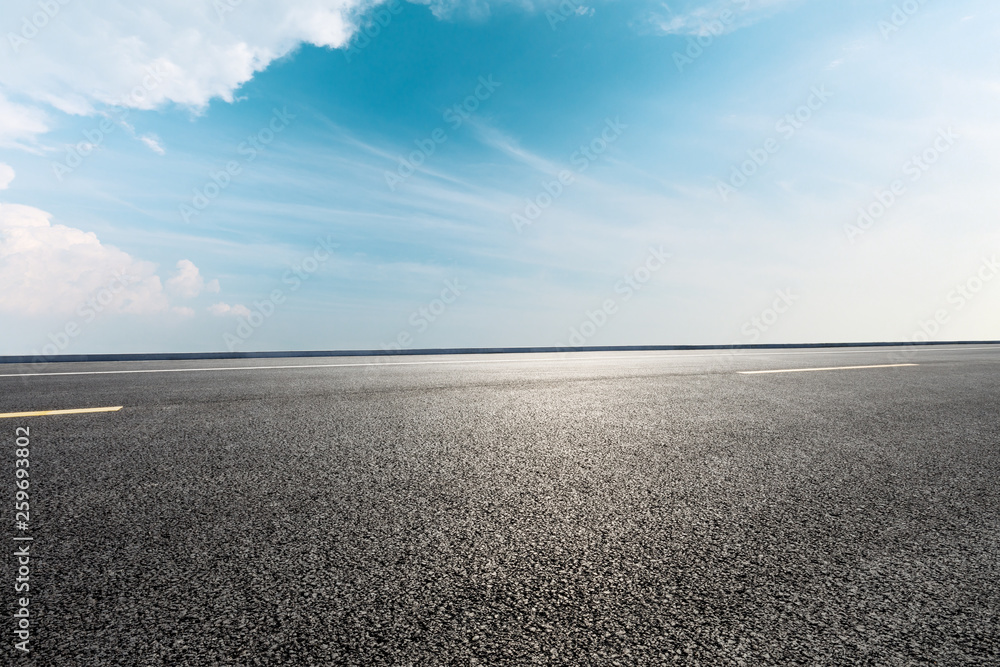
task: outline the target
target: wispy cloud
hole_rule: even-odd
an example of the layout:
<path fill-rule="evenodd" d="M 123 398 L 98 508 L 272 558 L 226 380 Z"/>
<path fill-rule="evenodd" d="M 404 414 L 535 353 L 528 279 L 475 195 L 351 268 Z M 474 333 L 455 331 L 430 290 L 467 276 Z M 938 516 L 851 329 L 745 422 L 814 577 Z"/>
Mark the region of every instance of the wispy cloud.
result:
<path fill-rule="evenodd" d="M 15 177 L 15 169 L 4 163 L 0 163 L 0 190 L 7 189 Z"/>
<path fill-rule="evenodd" d="M 162 146 L 158 137 L 151 134 L 140 137 L 140 140 L 151 150 L 159 155 L 165 155 L 166 151 Z"/>
<path fill-rule="evenodd" d="M 208 312 L 213 315 L 219 317 L 224 317 L 228 316 L 237 317 L 244 317 L 249 316 L 251 311 L 245 305 L 239 304 L 228 304 L 224 302 L 219 302 L 212 305 L 207 308 Z"/>
<path fill-rule="evenodd" d="M 49 131 L 49 124 L 47 115 L 40 109 L 11 102 L 0 87 L 0 147 L 10 147 L 19 148 L 35 153 L 39 152 L 37 145 L 37 137 Z"/>
<path fill-rule="evenodd" d="M 480 121 L 474 121 L 469 124 L 476 130 L 478 139 L 485 145 L 538 171 L 552 175 L 565 168 L 523 148 L 516 140 L 497 129 Z"/>
<path fill-rule="evenodd" d="M 661 8 L 650 13 L 648 20 L 661 34 L 698 36 L 727 34 L 754 24 L 799 0 L 714 0 L 710 3 L 700 3 L 691 7 L 689 2 L 683 7 L 676 7 L 664 2 Z"/>

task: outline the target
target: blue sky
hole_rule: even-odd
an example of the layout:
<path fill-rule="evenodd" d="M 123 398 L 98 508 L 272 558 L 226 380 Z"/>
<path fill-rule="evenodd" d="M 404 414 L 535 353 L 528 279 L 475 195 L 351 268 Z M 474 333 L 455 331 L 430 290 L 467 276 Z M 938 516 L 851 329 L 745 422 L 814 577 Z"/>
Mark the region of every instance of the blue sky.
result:
<path fill-rule="evenodd" d="M 4 3 L 0 65 L 0 354 L 481 346 L 956 340 L 1000 339 L 998 152 L 1000 145 L 997 6 L 981 0 L 946 3 L 779 0 L 691 2 L 402 2 L 221 0 L 217 2 L 35 2 Z"/>

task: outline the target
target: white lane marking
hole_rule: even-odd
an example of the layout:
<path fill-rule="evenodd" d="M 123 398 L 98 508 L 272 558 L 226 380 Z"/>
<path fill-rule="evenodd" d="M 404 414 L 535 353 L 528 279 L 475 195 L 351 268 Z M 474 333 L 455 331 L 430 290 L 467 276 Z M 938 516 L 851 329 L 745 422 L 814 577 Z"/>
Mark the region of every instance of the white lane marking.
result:
<path fill-rule="evenodd" d="M 115 412 L 121 410 L 123 406 L 114 406 L 112 407 L 74 409 L 51 410 L 23 412 L 5 413 L 0 414 L 0 418 L 15 418 L 56 415 L 73 414 L 83 414 L 94 413 Z"/>
<path fill-rule="evenodd" d="M 719 350 L 712 354 L 669 354 L 633 356 L 574 356 L 582 353 L 541 353 L 546 354 L 575 354 L 568 358 L 536 357 L 485 359 L 452 359 L 425 361 L 325 364 L 279 365 L 260 366 L 122 370 L 100 371 L 49 372 L 0 374 L 0 378 L 7 377 L 54 376 L 174 372 L 196 372 L 317 368 L 354 367 L 374 367 L 418 365 L 537 362 L 544 361 L 637 360 L 671 358 L 682 359 L 712 357 L 794 356 L 824 354 L 889 353 L 905 351 L 979 351 L 983 350 L 1000 351 L 1000 345 L 989 347 L 965 348 L 956 347 L 876 348 L 864 348 L 841 350 L 818 348 L 813 350 L 790 352 L 769 352 L 750 350 Z M 155 360 L 129 362 L 92 362 L 97 363 L 148 363 Z M 534 353 L 503 353 L 528 355 Z"/>
<path fill-rule="evenodd" d="M 910 363 L 905 363 L 901 364 L 868 365 L 814 368 L 786 369 L 767 370 L 745 371 L 739 371 L 738 374 L 766 374 L 789 373 L 844 370 L 880 368 L 891 368 L 917 366 L 920 364 Z"/>
<path fill-rule="evenodd" d="M 580 361 L 664 358 L 688 358 L 694 356 L 718 356 L 714 355 L 650 355 L 645 356 L 578 357 L 574 358 L 553 358 L 489 359 L 456 359 L 424 361 L 326 364 L 279 365 L 195 368 L 117 370 L 8 374 L 0 374 L 1 377 L 55 376 L 70 375 L 123 374 L 178 372 L 201 372 L 251 370 L 297 369 L 308 368 L 349 368 L 354 367 L 363 368 L 417 365 L 498 363 L 539 362 L 565 362 Z"/>

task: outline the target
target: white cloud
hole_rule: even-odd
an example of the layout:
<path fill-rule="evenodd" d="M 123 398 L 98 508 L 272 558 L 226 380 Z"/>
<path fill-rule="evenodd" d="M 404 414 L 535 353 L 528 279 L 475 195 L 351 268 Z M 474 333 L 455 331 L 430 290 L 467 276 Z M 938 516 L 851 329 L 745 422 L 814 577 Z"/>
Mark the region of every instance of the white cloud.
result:
<path fill-rule="evenodd" d="M 654 12 L 650 17 L 650 21 L 661 34 L 701 36 L 726 34 L 753 24 L 764 18 L 779 7 L 789 4 L 797 0 L 714 0 L 710 2 L 699 2 L 692 6 L 690 2 L 676 12 L 664 2 L 665 12 Z"/>
<path fill-rule="evenodd" d="M 158 137 L 154 135 L 145 135 L 140 137 L 141 141 L 154 152 L 160 155 L 165 155 L 165 151 L 160 142 Z"/>
<path fill-rule="evenodd" d="M 15 177 L 15 172 L 12 167 L 4 163 L 0 163 L 0 190 L 7 189 Z"/>
<path fill-rule="evenodd" d="M 81 315 L 86 308 L 97 312 L 144 314 L 169 312 L 186 317 L 194 315 L 192 308 L 171 307 L 170 300 L 153 263 L 137 259 L 116 247 L 103 244 L 94 233 L 51 222 L 51 214 L 30 206 L 0 203 L 0 283 L 4 288 L 0 293 L 0 311 L 23 316 L 42 315 Z M 187 260 L 181 260 L 175 276 L 168 281 L 168 287 L 185 297 L 195 290 L 218 291 L 218 281 L 205 284 L 196 266 Z"/>
<path fill-rule="evenodd" d="M 576 0 L 408 0 L 409 2 L 427 6 L 436 18 L 448 20 L 458 18 L 466 18 L 478 21 L 487 20 L 492 14 L 492 7 L 511 6 L 529 12 L 537 12 L 547 10 L 553 10 L 567 15 L 572 12 L 582 16 L 590 16 L 594 14 L 594 8 L 581 4 Z"/>
<path fill-rule="evenodd" d="M 459 15 L 463 15 L 475 20 L 484 20 L 490 17 L 491 13 L 490 3 L 486 0 L 409 0 L 415 4 L 422 4 L 428 6 L 436 18 L 443 19 L 452 18 Z"/>
<path fill-rule="evenodd" d="M 38 135 L 45 133 L 49 129 L 45 113 L 38 109 L 10 102 L 0 88 L 0 147 L 16 147 L 33 150 Z M 4 63 L 4 57 L 0 55 L 0 68 L 8 68 L 12 66 Z M 0 47 L 0 53 L 5 51 Z"/>
<path fill-rule="evenodd" d="M 53 1 L 56 12 L 36 27 L 30 24 L 39 11 L 38 0 L 5 0 L 0 7 L 0 21 L 11 27 L 0 50 L 0 145 L 34 149 L 37 136 L 50 130 L 44 106 L 75 115 L 92 115 L 109 106 L 149 110 L 175 104 L 201 111 L 215 98 L 232 103 L 239 88 L 268 65 L 304 44 L 337 49 L 348 44 L 365 12 L 389 0 L 288 0 L 278 3 L 266 0 L 145 0 L 139 9 L 130 0 L 103 0 L 99 3 Z M 490 5 L 512 5 L 530 11 L 559 4 L 555 0 L 409 0 L 429 7 L 437 17 L 466 16 L 483 20 L 490 15 Z M 153 151 L 162 154 L 163 146 L 154 135 L 138 137 Z M 16 94 L 18 105 L 8 101 L 3 94 Z M 593 12 L 583 5 L 576 7 L 578 13 Z"/>
<path fill-rule="evenodd" d="M 90 299 L 103 298 L 102 309 L 112 312 L 135 313 L 159 312 L 167 308 L 168 302 L 153 263 L 137 260 L 115 247 L 102 244 L 95 234 L 51 222 L 49 213 L 33 207 L 13 204 L 0 204 L 0 283 L 5 287 L 0 293 L 0 310 L 20 314 L 70 314 Z"/>
<path fill-rule="evenodd" d="M 220 302 L 208 307 L 208 311 L 213 315 L 222 317 L 227 316 L 245 317 L 250 315 L 250 311 L 246 306 L 239 304 L 230 305 L 223 302 Z"/>
<path fill-rule="evenodd" d="M 236 90 L 256 73 L 303 43 L 335 48 L 343 46 L 354 32 L 357 13 L 379 0 L 292 0 L 276 3 L 265 0 L 220 0 L 210 3 L 199 0 L 146 0 L 139 9 L 128 0 L 107 0 L 100 3 L 77 2 L 64 5 L 30 40 L 0 49 L 0 88 L 71 114 L 88 114 L 104 104 L 151 110 L 172 102 L 200 110 L 214 98 L 232 101 Z M 22 26 L 22 17 L 31 17 L 39 11 L 36 0 L 7 0 L 0 11 L 6 25 Z M 29 114 L 30 124 L 22 119 L 19 136 L 45 131 L 40 121 Z"/>
<path fill-rule="evenodd" d="M 189 260 L 183 259 L 177 263 L 175 273 L 166 283 L 167 292 L 173 296 L 185 299 L 195 298 L 204 291 L 217 293 L 221 289 L 217 279 L 206 283 L 197 266 Z"/>

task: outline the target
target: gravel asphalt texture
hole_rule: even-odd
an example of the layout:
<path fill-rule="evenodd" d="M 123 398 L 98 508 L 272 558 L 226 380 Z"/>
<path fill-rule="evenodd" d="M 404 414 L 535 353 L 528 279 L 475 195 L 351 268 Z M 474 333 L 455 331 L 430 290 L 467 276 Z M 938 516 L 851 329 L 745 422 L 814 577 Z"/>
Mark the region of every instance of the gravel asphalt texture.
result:
<path fill-rule="evenodd" d="M 0 374 L 243 367 L 239 370 L 0 377 L 0 412 L 123 405 L 120 412 L 3 419 L 7 553 L 0 568 L 8 628 L 12 628 L 14 428 L 31 427 L 32 653 L 22 656 L 4 631 L 11 665 L 779 665 L 999 665 L 1000 648 L 1000 346 L 962 349 L 557 354 L 371 359 L 355 358 L 3 365 Z M 916 366 L 752 375 L 741 370 L 905 363 Z M 343 366 L 250 370 L 246 367 L 299 365 Z"/>

